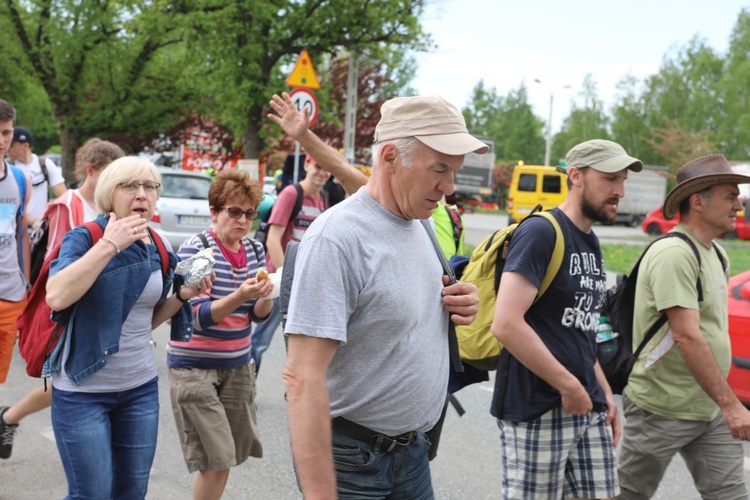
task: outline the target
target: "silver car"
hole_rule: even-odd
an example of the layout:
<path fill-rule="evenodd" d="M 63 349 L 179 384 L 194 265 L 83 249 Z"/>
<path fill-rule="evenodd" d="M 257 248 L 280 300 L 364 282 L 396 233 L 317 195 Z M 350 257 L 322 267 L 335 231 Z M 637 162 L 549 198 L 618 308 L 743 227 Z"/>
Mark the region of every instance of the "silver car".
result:
<path fill-rule="evenodd" d="M 176 251 L 183 242 L 212 225 L 211 217 L 207 198 L 212 179 L 205 174 L 183 170 L 161 169 L 163 191 L 156 205 L 156 210 L 149 225 L 167 239 Z"/>

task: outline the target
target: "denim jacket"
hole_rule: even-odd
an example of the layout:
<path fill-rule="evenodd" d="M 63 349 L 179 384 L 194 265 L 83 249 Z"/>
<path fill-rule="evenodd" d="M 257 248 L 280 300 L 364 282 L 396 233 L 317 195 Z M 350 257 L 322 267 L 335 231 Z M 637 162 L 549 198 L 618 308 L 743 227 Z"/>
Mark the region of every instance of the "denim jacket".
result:
<path fill-rule="evenodd" d="M 78 384 L 105 366 L 107 357 L 118 352 L 122 326 L 154 270 L 161 270 L 158 253 L 149 250 L 144 242 L 138 240 L 111 259 L 90 288 L 77 303 L 73 304 L 69 310 L 53 313 L 53 320 L 62 319 L 70 310 L 70 317 L 63 333 L 55 348 L 45 362 L 43 376 L 53 376 L 61 370 L 61 361 L 67 357 L 64 369 L 73 383 Z M 68 232 L 63 238 L 58 258 L 50 264 L 50 276 L 63 269 L 84 255 L 92 246 L 90 234 L 84 227 L 80 226 Z M 171 320 L 171 340 L 190 341 L 193 329 L 192 308 L 186 303 Z M 182 276 L 173 275 L 178 257 L 169 250 L 170 263 L 160 300 L 166 300 L 172 285 L 176 291 L 183 282 Z M 105 228 L 109 219 L 100 215 L 95 221 Z"/>

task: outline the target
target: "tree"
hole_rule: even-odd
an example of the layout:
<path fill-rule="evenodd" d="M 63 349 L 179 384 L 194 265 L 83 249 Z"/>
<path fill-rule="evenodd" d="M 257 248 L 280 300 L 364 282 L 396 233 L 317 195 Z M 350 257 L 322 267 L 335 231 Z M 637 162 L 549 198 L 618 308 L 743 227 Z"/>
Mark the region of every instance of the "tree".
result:
<path fill-rule="evenodd" d="M 722 152 L 730 158 L 737 160 L 750 160 L 750 12 L 744 8 L 740 13 L 730 38 L 730 43 L 726 59 L 725 69 L 722 73 L 720 82 L 721 104 L 723 112 L 721 118 L 716 125 L 717 129 L 716 135 Z"/>
<path fill-rule="evenodd" d="M 552 147 L 551 161 L 555 164 L 555 158 L 565 158 L 566 154 L 574 146 L 589 139 L 609 139 L 608 124 L 609 118 L 604 111 L 603 102 L 597 97 L 596 84 L 590 74 L 585 77 L 581 90 L 577 98 L 583 100 L 583 106 L 579 105 L 577 101 L 573 102 L 569 115 L 564 119 L 561 131 L 555 134 Z"/>
<path fill-rule="evenodd" d="M 660 157 L 654 153 L 653 148 L 646 140 L 650 135 L 650 131 L 647 126 L 647 118 L 642 99 L 638 81 L 633 75 L 627 75 L 620 80 L 617 85 L 618 93 L 612 109 L 612 140 L 621 145 L 631 155 L 642 160 L 645 164 L 660 164 Z"/>
<path fill-rule="evenodd" d="M 697 132 L 681 129 L 675 120 L 668 120 L 666 127 L 654 129 L 652 133 L 654 139 L 649 138 L 645 139 L 659 156 L 665 159 L 664 164 L 668 166 L 672 174 L 683 165 L 695 158 L 715 152 L 715 146 L 710 139 L 711 132 L 706 130 Z"/>
<path fill-rule="evenodd" d="M 190 67 L 195 89 L 213 108 L 212 117 L 233 129 L 244 141 L 244 157 L 257 159 L 262 148 L 261 128 L 265 109 L 271 95 L 284 89 L 285 70 L 303 49 L 307 49 L 317 63 L 323 53 L 335 53 L 341 48 L 367 50 L 374 56 L 383 57 L 393 46 L 424 49 L 429 41 L 418 23 L 425 1 L 385 0 L 376 3 L 366 0 L 311 0 L 301 1 L 279 0 L 192 0 L 196 12 L 187 36 L 189 46 L 195 47 L 193 62 Z"/>
<path fill-rule="evenodd" d="M 411 59 L 391 60 L 392 66 L 388 66 L 380 60 L 361 55 L 357 59 L 358 68 L 357 93 L 357 109 L 355 131 L 355 150 L 358 156 L 363 154 L 372 144 L 375 128 L 380 119 L 380 108 L 385 101 L 398 95 L 405 95 L 406 80 L 405 76 L 414 63 Z M 344 148 L 344 126 L 346 109 L 348 69 L 351 58 L 348 53 L 331 60 L 330 65 L 325 65 L 320 72 L 329 82 L 324 90 L 325 99 L 320 99 L 327 110 L 313 126 L 311 130 L 334 148 Z M 393 61 L 400 61 L 394 65 Z"/>
<path fill-rule="evenodd" d="M 544 154 L 545 141 L 542 135 L 543 121 L 534 114 L 528 100 L 528 92 L 523 82 L 516 88 L 510 90 L 506 96 L 498 96 L 495 87 L 486 89 L 481 79 L 473 90 L 468 104 L 462 111 L 467 123 L 469 133 L 493 139 L 496 144 L 496 157 L 500 160 L 509 161 L 514 164 L 521 160 L 527 163 L 536 163 L 541 164 Z"/>
<path fill-rule="evenodd" d="M 162 54 L 162 49 L 180 42 L 178 9 L 167 0 L 146 1 L 132 0 L 121 3 L 64 0 L 55 4 L 50 0 L 6 0 L 0 9 L 0 18 L 3 22 L 0 32 L 0 45 L 11 48 L 17 64 L 10 68 L 4 65 L 0 69 L 4 75 L 14 71 L 23 72 L 30 76 L 43 88 L 59 126 L 64 172 L 68 179 L 72 178 L 75 151 L 83 140 L 91 135 L 120 131 L 124 129 L 143 133 L 165 128 L 182 118 L 182 103 L 174 85 L 174 77 L 184 66 L 180 61 L 181 53 Z"/>
<path fill-rule="evenodd" d="M 675 120 L 680 129 L 697 131 L 702 130 L 716 131 L 722 119 L 721 98 L 718 85 L 723 71 L 723 60 L 705 41 L 696 36 L 685 47 L 665 56 L 658 72 L 646 79 L 644 92 L 642 96 L 647 128 L 653 129 L 666 127 L 669 120 Z"/>

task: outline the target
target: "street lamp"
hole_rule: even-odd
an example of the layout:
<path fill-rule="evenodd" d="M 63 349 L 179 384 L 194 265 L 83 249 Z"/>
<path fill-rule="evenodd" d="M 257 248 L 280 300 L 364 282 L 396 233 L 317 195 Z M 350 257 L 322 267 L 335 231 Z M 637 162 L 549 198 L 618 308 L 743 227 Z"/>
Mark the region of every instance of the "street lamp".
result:
<path fill-rule="evenodd" d="M 554 91 L 547 86 L 539 79 L 534 79 L 534 81 L 542 86 L 550 92 L 549 116 L 548 118 L 546 134 L 546 142 L 545 153 L 544 166 L 550 166 L 551 131 L 552 115 L 553 107 Z M 572 86 L 569 85 L 564 85 L 556 90 L 568 89 Z"/>

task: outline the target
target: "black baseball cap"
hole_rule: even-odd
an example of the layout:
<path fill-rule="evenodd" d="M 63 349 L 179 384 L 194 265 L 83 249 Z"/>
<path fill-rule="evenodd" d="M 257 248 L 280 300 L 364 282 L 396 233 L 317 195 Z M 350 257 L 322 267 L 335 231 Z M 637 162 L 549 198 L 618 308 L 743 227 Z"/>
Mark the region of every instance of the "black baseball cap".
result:
<path fill-rule="evenodd" d="M 29 130 L 25 128 L 17 125 L 14 129 L 14 134 L 13 138 L 12 143 L 19 142 L 23 142 L 33 144 L 33 136 Z"/>

